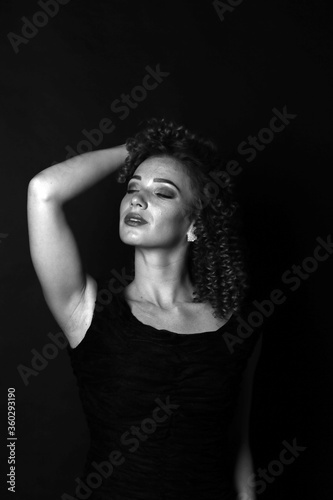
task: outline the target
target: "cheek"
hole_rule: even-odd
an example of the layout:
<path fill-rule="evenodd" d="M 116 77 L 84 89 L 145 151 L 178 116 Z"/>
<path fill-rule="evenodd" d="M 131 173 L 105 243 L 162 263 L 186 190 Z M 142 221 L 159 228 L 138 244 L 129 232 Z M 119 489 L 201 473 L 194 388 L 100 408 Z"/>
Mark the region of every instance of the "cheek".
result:
<path fill-rule="evenodd" d="M 169 211 L 165 209 L 159 210 L 155 217 L 156 225 L 162 229 L 166 231 L 168 227 L 174 231 L 178 229 L 181 229 L 185 222 L 185 218 L 180 208 L 175 210 Z"/>

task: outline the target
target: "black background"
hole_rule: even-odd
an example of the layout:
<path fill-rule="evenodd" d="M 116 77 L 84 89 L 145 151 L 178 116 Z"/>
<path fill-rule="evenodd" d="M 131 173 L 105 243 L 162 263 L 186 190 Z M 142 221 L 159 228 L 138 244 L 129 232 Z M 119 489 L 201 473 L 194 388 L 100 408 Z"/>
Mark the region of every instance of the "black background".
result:
<path fill-rule="evenodd" d="M 227 158 L 237 160 L 243 171 L 235 178 L 249 250 L 249 268 L 252 278 L 252 299 L 267 300 L 273 289 L 281 289 L 287 299 L 264 321 L 265 334 L 263 348 L 256 374 L 251 425 L 251 440 L 256 472 L 278 459 L 285 440 L 307 448 L 257 496 L 261 499 L 331 499 L 332 436 L 331 351 L 332 255 L 293 290 L 282 281 L 282 273 L 312 256 L 319 236 L 325 241 L 332 230 L 331 144 L 332 124 L 332 21 L 328 15 L 328 1 L 244 0 L 220 19 L 212 1 L 72 1 L 58 7 L 60 11 L 15 51 L 7 36 L 9 32 L 22 36 L 23 16 L 30 20 L 42 8 L 33 0 L 1 2 L 1 197 L 0 242 L 1 278 L 1 365 L 2 448 L 1 485 L 9 469 L 6 460 L 6 396 L 8 386 L 17 389 L 16 499 L 57 500 L 65 492 L 72 493 L 75 478 L 80 473 L 88 443 L 88 435 L 67 353 L 63 350 L 25 385 L 17 367 L 21 364 L 31 368 L 32 348 L 40 352 L 49 341 L 48 333 L 60 331 L 45 303 L 29 254 L 26 212 L 26 197 L 29 180 L 42 169 L 65 159 L 68 146 L 75 149 L 84 138 L 82 131 L 96 129 L 103 118 L 110 118 L 116 127 L 94 150 L 120 144 L 137 131 L 140 121 L 151 116 L 171 118 L 217 141 Z M 118 208 L 125 188 L 111 176 L 68 204 L 67 214 L 88 271 L 96 276 L 126 267 L 130 253 L 118 237 Z M 155 68 L 159 64 L 162 71 L 170 74 L 123 119 L 109 108 L 112 102 L 142 83 L 147 67 Z M 275 108 L 281 111 L 284 107 L 295 116 L 252 161 L 237 149 L 240 143 L 269 125 Z"/>

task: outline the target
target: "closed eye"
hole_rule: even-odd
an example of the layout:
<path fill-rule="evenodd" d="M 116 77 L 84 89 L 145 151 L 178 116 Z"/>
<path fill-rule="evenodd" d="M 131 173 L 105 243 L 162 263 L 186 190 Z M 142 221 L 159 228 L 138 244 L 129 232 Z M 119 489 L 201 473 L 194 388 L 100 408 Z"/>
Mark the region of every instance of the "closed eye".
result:
<path fill-rule="evenodd" d="M 166 195 L 162 193 L 156 193 L 157 195 L 158 196 L 166 198 L 170 198 L 170 199 L 174 197 L 172 196 Z"/>
<path fill-rule="evenodd" d="M 161 197 L 170 199 L 174 197 L 172 196 L 170 196 L 166 194 L 162 193 L 156 193 L 156 195 Z M 138 191 L 138 190 L 131 189 L 127 189 L 127 193 L 132 193 Z"/>

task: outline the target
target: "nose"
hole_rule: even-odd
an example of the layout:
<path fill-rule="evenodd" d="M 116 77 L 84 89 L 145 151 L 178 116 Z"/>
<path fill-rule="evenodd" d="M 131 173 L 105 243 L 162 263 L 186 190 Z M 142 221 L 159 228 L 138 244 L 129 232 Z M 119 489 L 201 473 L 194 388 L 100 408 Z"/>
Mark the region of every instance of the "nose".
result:
<path fill-rule="evenodd" d="M 139 205 L 140 207 L 145 208 L 147 207 L 147 203 L 142 194 L 140 193 L 134 193 L 131 199 L 131 206 L 135 206 Z"/>

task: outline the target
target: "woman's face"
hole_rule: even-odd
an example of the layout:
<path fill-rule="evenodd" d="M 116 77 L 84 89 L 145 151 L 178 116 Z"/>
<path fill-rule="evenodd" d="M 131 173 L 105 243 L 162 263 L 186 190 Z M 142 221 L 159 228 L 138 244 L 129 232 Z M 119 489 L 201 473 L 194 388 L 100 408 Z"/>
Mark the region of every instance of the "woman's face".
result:
<path fill-rule="evenodd" d="M 127 192 L 121 202 L 120 207 L 119 233 L 122 241 L 127 244 L 150 248 L 170 248 L 186 242 L 186 234 L 192 222 L 185 213 L 190 207 L 192 196 L 189 178 L 180 162 L 170 157 L 151 157 L 140 163 L 127 185 Z M 125 218 L 128 214 L 133 212 L 143 218 L 147 223 L 139 224 L 132 222 L 126 223 Z"/>

